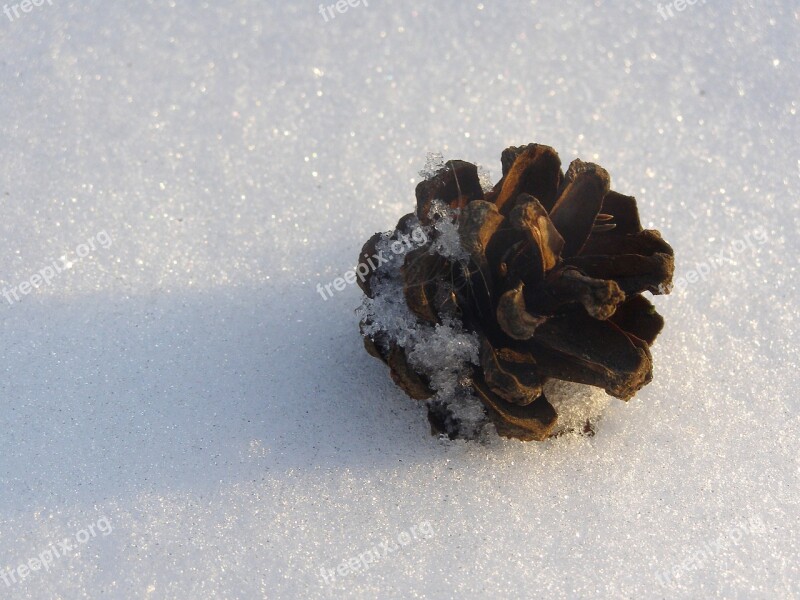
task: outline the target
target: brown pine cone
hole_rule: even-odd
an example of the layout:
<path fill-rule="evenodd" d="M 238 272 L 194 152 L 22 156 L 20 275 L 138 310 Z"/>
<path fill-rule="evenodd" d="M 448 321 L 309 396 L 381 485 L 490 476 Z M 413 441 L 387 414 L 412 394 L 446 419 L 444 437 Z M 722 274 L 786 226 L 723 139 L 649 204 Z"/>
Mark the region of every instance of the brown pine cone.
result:
<path fill-rule="evenodd" d="M 393 380 L 413 398 L 427 401 L 432 428 L 452 436 L 475 437 L 484 422 L 491 421 L 501 436 L 540 441 L 556 432 L 557 413 L 542 391 L 546 381 L 555 379 L 595 386 L 625 401 L 653 379 L 650 349 L 664 322 L 642 292 L 657 294 L 670 290 L 674 264 L 673 251 L 656 230 L 642 230 L 635 199 L 610 190 L 609 174 L 598 165 L 574 160 L 564 176 L 558 154 L 548 146 L 533 144 L 505 149 L 501 157 L 503 177 L 493 188 L 483 185 L 476 166 L 459 160 L 444 163 L 416 187 L 417 211 L 402 218 L 392 234 L 375 234 L 364 246 L 360 260 L 371 263 L 359 282 L 368 299 L 362 309 L 361 328 L 368 352 L 389 364 Z"/>

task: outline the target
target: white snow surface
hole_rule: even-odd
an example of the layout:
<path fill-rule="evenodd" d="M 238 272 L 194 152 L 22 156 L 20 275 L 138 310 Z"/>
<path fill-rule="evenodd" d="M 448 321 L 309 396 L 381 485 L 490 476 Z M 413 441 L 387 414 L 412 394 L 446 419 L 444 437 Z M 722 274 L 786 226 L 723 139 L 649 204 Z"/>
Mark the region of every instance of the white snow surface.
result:
<path fill-rule="evenodd" d="M 362 1 L 324 20 L 317 2 L 117 2 L 50 0 L 0 16 L 0 287 L 0 337 L 0 597 L 14 599 L 161 598 L 799 598 L 800 594 L 798 259 L 800 248 L 800 11 L 795 0 L 703 1 L 663 15 L 651 1 Z M 498 178 L 501 150 L 532 141 L 555 146 L 565 165 L 578 156 L 608 169 L 615 189 L 638 197 L 644 226 L 659 229 L 677 252 L 676 290 L 654 300 L 667 325 L 654 347 L 655 380 L 628 403 L 612 401 L 593 438 L 567 434 L 543 443 L 446 441 L 430 436 L 424 408 L 392 384 L 386 368 L 363 350 L 357 324 L 361 291 L 352 284 L 324 299 L 318 290 L 355 266 L 362 244 L 373 232 L 389 230 L 414 206 L 414 188 L 429 152 L 484 165 Z M 52 556 L 66 537 L 72 548 Z"/>

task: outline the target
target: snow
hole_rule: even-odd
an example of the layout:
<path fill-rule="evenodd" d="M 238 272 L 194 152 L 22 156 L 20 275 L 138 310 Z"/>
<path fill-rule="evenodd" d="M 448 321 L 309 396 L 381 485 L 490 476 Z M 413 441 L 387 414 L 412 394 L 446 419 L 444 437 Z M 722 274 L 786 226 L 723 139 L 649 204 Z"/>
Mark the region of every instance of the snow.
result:
<path fill-rule="evenodd" d="M 107 3 L 58 0 L 0 17 L 0 183 L 0 365 L 0 596 L 4 598 L 799 598 L 800 594 L 798 271 L 800 187 L 800 11 L 788 0 L 700 2 L 662 16 L 656 2 L 362 2 L 324 19 L 317 4 L 243 1 Z M 612 400 L 592 437 L 569 434 L 541 443 L 445 441 L 429 435 L 424 407 L 393 385 L 384 366 L 363 351 L 356 313 L 362 290 L 351 284 L 323 299 L 317 290 L 353 268 L 363 242 L 414 208 L 414 186 L 429 151 L 482 165 L 499 177 L 501 149 L 530 142 L 552 145 L 566 162 L 577 157 L 606 167 L 616 190 L 637 196 L 644 227 L 659 229 L 674 248 L 680 287 L 655 301 L 667 324 L 653 348 L 655 379 L 628 403 Z M 48 566 L 20 575 L 41 556 Z M 65 537 L 72 549 L 54 557 Z"/>
<path fill-rule="evenodd" d="M 434 220 L 435 235 L 431 232 L 433 240 L 431 246 L 431 253 L 462 263 L 467 263 L 470 254 L 462 247 L 458 230 L 458 215 L 459 211 L 450 209 L 440 201 L 434 200 L 431 204 L 431 208 L 429 214 Z"/>

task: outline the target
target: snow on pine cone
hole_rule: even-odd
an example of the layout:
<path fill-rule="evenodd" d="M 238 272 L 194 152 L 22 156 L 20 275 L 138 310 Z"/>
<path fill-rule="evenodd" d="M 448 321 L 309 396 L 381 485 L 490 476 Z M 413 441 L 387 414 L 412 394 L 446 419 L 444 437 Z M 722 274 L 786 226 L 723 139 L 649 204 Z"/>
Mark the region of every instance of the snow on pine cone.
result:
<path fill-rule="evenodd" d="M 416 187 L 416 211 L 402 218 L 393 232 L 376 234 L 365 244 L 360 261 L 369 260 L 371 269 L 358 282 L 367 297 L 361 311 L 365 348 L 388 365 L 393 379 L 412 398 L 427 401 L 432 430 L 454 437 L 477 437 L 487 423 L 493 423 L 500 436 L 540 441 L 556 433 L 557 412 L 544 393 L 548 381 L 558 380 L 594 386 L 625 401 L 653 379 L 650 347 L 663 326 L 663 319 L 642 293 L 659 294 L 670 290 L 674 264 L 673 251 L 656 230 L 642 230 L 635 199 L 610 190 L 610 175 L 599 165 L 574 160 L 564 175 L 556 150 L 541 144 L 506 148 L 501 157 L 503 177 L 492 189 L 481 181 L 477 166 L 460 160 L 444 162 Z"/>

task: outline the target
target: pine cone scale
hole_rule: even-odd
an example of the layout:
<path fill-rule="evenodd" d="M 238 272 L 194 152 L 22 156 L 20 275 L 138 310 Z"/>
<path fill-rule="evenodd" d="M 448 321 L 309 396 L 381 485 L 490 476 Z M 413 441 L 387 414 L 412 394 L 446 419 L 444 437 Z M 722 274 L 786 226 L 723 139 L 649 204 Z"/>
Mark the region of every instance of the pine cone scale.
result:
<path fill-rule="evenodd" d="M 607 172 L 597 165 L 576 160 L 571 165 L 567 175 L 567 182 L 550 214 L 550 219 L 566 241 L 561 254 L 564 258 L 577 255 L 588 239 L 602 206 L 604 198 L 610 190 L 610 178 Z"/>
<path fill-rule="evenodd" d="M 548 209 L 552 207 L 557 198 L 559 188 L 563 179 L 560 159 L 554 149 L 548 146 L 532 144 L 521 148 L 508 149 L 501 159 L 504 163 L 504 177 L 498 185 L 500 186 L 495 203 L 502 214 L 507 214 L 513 207 L 513 203 L 520 194 L 526 193 L 535 197 Z M 506 171 L 505 164 L 509 166 Z"/>
<path fill-rule="evenodd" d="M 639 294 L 629 298 L 619 306 L 610 320 L 622 330 L 641 339 L 649 344 L 653 344 L 656 338 L 663 328 L 665 320 L 656 311 L 654 306 L 643 296 Z"/>
<path fill-rule="evenodd" d="M 629 399 L 652 379 L 652 359 L 648 348 L 640 346 L 612 322 L 593 319 L 581 312 L 577 311 L 570 314 L 554 317 L 538 329 L 532 340 L 536 348 L 532 353 L 536 358 L 540 372 L 547 376 L 602 387 L 610 395 L 625 400 Z"/>
<path fill-rule="evenodd" d="M 505 401 L 494 393 L 481 381 L 477 380 L 473 384 L 478 396 L 486 407 L 489 417 L 494 423 L 500 435 L 516 438 L 525 441 L 542 441 L 548 437 L 558 421 L 556 411 L 543 395 L 539 396 L 535 401 L 525 406 L 516 405 Z"/>

